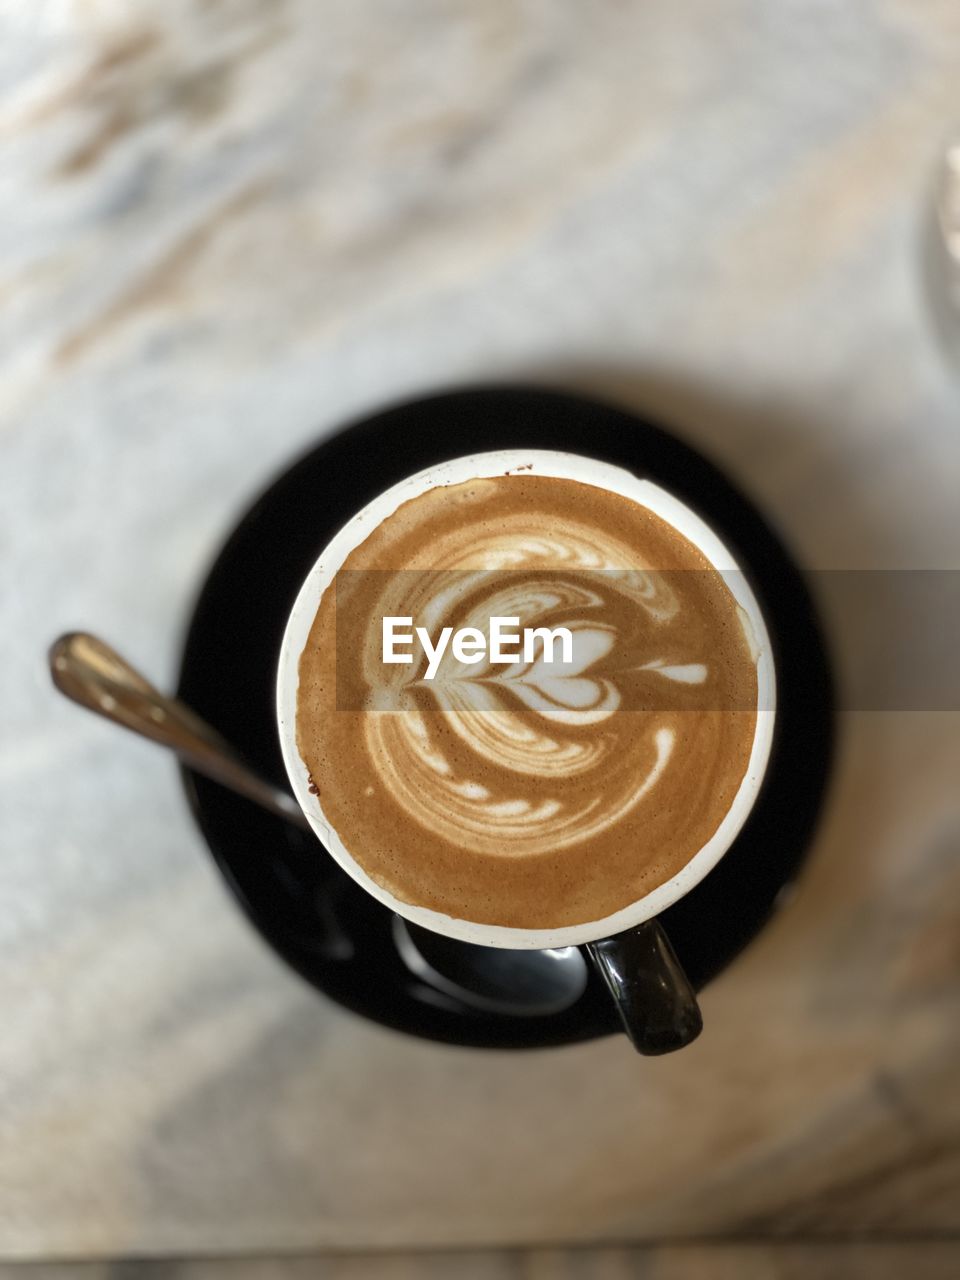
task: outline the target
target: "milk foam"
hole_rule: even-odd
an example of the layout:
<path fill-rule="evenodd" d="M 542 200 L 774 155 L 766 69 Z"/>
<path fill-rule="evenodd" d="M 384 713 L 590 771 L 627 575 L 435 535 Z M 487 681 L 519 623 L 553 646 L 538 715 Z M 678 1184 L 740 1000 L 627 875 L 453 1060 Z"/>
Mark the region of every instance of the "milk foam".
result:
<path fill-rule="evenodd" d="M 297 725 L 299 750 L 320 790 L 322 804 L 352 856 L 396 897 L 467 918 L 523 927 L 549 927 L 602 916 L 638 897 L 638 888 L 662 882 L 698 850 L 722 819 L 745 772 L 755 725 L 756 662 L 734 598 L 697 549 L 662 520 L 626 498 L 568 480 L 509 475 L 432 490 L 401 506 L 347 557 L 338 589 L 327 588 L 301 659 Z M 436 634 L 445 626 L 487 628 L 493 615 L 518 617 L 522 627 L 568 627 L 574 639 L 571 661 L 519 660 L 508 666 L 459 662 L 449 649 L 429 683 L 420 664 L 384 666 L 381 641 L 383 616 L 410 616 Z"/>

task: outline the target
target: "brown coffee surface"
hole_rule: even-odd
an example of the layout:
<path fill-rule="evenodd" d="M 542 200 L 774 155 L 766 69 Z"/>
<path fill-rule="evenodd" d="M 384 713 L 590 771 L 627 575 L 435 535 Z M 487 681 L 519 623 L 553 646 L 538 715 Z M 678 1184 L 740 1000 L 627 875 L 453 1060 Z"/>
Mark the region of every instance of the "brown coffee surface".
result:
<path fill-rule="evenodd" d="M 755 731 L 758 675 L 741 614 L 727 583 L 692 544 L 658 516 L 630 499 L 578 481 L 513 474 L 436 488 L 403 504 L 352 551 L 321 601 L 299 664 L 297 744 L 324 811 L 347 850 L 368 875 L 398 899 L 471 921 L 527 929 L 558 928 L 604 918 L 673 877 L 716 832 L 745 776 Z M 505 665 L 458 663 L 449 648 L 433 681 L 425 680 L 426 659 L 415 642 L 412 665 L 385 665 L 382 660 L 382 617 L 409 616 L 435 639 L 442 626 L 487 628 L 492 615 L 520 617 L 522 627 L 567 626 L 575 641 L 573 661 L 559 668 L 541 659 Z"/>

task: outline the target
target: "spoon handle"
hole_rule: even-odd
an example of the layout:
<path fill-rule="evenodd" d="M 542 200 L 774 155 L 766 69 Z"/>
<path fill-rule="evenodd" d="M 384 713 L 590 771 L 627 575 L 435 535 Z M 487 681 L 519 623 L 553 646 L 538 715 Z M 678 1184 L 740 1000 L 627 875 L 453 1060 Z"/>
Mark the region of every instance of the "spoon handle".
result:
<path fill-rule="evenodd" d="M 177 699 L 165 696 L 103 641 L 89 633 L 75 632 L 62 635 L 49 649 L 49 666 L 54 685 L 66 697 L 112 722 L 174 751 L 187 765 L 281 817 L 309 830 L 309 824 L 293 798 L 254 773 L 212 727 Z"/>

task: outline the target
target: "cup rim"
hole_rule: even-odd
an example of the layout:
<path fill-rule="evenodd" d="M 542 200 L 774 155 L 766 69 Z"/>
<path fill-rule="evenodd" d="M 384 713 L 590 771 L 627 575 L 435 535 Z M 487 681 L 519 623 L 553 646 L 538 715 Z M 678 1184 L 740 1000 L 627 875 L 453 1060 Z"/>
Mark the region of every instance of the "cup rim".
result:
<path fill-rule="evenodd" d="M 705 520 L 667 489 L 620 466 L 580 454 L 545 449 L 504 449 L 458 456 L 417 471 L 379 494 L 346 522 L 320 552 L 303 582 L 286 621 L 277 668 L 276 697 L 278 726 L 282 756 L 295 797 L 318 839 L 343 870 L 374 898 L 406 920 L 458 940 L 481 945 L 519 949 L 560 948 L 599 940 L 655 917 L 692 890 L 721 860 L 743 827 L 760 792 L 771 751 L 776 713 L 776 673 L 771 642 L 764 615 L 739 562 Z M 342 839 L 324 814 L 296 745 L 296 711 L 299 660 L 323 594 L 348 556 L 367 536 L 370 530 L 406 501 L 433 488 L 472 478 L 510 474 L 522 469 L 523 473 L 593 484 L 629 498 L 663 518 L 699 549 L 714 569 L 733 574 L 728 586 L 749 622 L 757 664 L 758 687 L 756 725 L 748 765 L 734 799 L 712 836 L 674 876 L 614 913 L 592 921 L 551 929 L 527 929 L 469 921 L 398 899 L 371 878 L 344 846 Z"/>

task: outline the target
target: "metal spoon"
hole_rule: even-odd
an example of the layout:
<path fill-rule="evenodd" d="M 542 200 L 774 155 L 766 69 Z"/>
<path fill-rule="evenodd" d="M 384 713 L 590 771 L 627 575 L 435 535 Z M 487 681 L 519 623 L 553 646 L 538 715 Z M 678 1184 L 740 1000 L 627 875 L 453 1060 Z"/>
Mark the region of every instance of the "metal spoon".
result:
<path fill-rule="evenodd" d="M 210 726 L 178 699 L 161 693 L 102 640 L 83 631 L 62 635 L 49 649 L 50 674 L 57 689 L 74 702 L 135 733 L 174 751 L 187 765 L 300 828 L 310 830 L 309 824 L 294 798 L 261 777 L 240 759 L 235 750 Z"/>
<path fill-rule="evenodd" d="M 588 978 L 587 962 L 576 947 L 541 950 L 513 950 L 484 946 L 451 939 L 394 915 L 393 938 L 398 952 L 409 970 L 435 988 L 480 1011 L 517 1016 L 545 1016 L 558 1013 L 572 1006 L 584 992 Z"/>
<path fill-rule="evenodd" d="M 116 724 L 174 751 L 187 765 L 302 829 L 313 831 L 294 799 L 256 774 L 239 757 L 233 748 L 211 727 L 180 700 L 161 693 L 102 640 L 88 633 L 75 632 L 62 635 L 49 649 L 49 665 L 54 684 L 66 697 Z M 580 997 L 587 983 L 587 964 L 577 948 L 537 951 L 512 951 L 457 942 L 394 917 L 393 939 L 400 958 L 411 973 L 443 993 L 474 1009 L 520 1016 L 541 1016 L 567 1009 Z M 352 943 L 336 951 L 336 959 L 353 955 Z"/>

